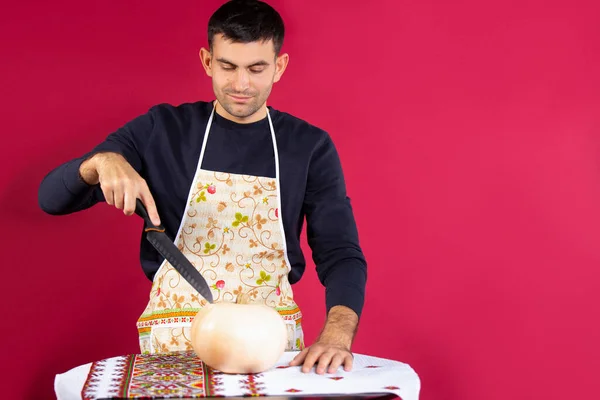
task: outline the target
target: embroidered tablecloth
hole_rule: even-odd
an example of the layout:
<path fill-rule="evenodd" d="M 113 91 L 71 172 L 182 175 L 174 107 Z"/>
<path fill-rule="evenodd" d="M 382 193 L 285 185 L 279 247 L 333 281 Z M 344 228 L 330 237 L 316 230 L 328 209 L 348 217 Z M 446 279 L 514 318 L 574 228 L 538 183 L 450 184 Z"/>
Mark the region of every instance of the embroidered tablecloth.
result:
<path fill-rule="evenodd" d="M 109 358 L 80 366 L 55 377 L 55 390 L 58 400 L 88 400 L 112 398 L 193 398 L 235 396 L 283 396 L 381 394 L 392 393 L 404 400 L 419 400 L 420 380 L 415 371 L 407 364 L 392 360 L 359 354 L 355 354 L 353 369 L 347 372 L 340 367 L 336 373 L 319 375 L 314 372 L 302 373 L 299 367 L 288 367 L 289 362 L 298 352 L 286 352 L 272 369 L 259 374 L 224 374 L 207 366 L 192 352 L 161 355 L 127 355 Z"/>

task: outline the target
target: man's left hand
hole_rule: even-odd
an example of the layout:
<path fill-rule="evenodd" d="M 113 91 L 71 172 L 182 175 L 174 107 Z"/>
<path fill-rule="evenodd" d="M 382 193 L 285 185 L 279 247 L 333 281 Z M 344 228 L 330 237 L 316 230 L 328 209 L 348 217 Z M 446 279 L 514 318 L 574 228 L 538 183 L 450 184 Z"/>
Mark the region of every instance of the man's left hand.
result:
<path fill-rule="evenodd" d="M 290 362 L 289 366 L 297 366 L 303 364 L 302 372 L 307 373 L 315 366 L 317 374 L 323 374 L 327 369 L 329 373 L 335 373 L 342 364 L 345 371 L 351 371 L 353 362 L 353 355 L 351 351 L 352 342 L 357 329 L 358 321 L 358 317 L 356 313 L 347 307 L 339 305 L 334 307 L 329 311 L 324 328 L 315 343 L 311 346 L 304 349 Z"/>
<path fill-rule="evenodd" d="M 343 365 L 346 372 L 352 370 L 353 356 L 349 349 L 343 345 L 332 343 L 326 343 L 317 341 L 311 346 L 304 349 L 290 362 L 290 366 L 295 366 L 303 364 L 301 371 L 307 373 L 316 365 L 316 374 L 324 374 L 327 369 L 327 373 L 335 373 L 339 367 Z"/>

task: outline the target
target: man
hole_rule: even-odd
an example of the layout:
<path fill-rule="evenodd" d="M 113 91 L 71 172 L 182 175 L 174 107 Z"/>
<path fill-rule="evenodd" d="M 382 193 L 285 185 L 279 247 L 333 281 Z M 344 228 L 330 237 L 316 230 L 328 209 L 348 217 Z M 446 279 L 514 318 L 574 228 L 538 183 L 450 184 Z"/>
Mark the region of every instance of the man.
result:
<path fill-rule="evenodd" d="M 333 372 L 342 366 L 347 370 L 352 369 L 351 347 L 363 306 L 366 281 L 366 263 L 359 245 L 357 231 L 338 155 L 329 135 L 321 129 L 266 104 L 274 83 L 280 80 L 288 63 L 288 54 L 280 54 L 284 36 L 284 24 L 279 14 L 267 4 L 257 1 L 230 1 L 219 8 L 208 21 L 209 46 L 200 50 L 200 60 L 213 84 L 216 101 L 188 103 L 177 106 L 160 103 L 111 134 L 88 154 L 59 166 L 44 178 L 39 191 L 40 206 L 45 212 L 55 215 L 77 212 L 103 201 L 131 216 L 134 212 L 137 197 L 144 203 L 154 224 L 163 226 L 182 252 L 198 268 L 212 288 L 215 301 L 232 301 L 240 295 L 276 308 L 288 325 L 288 350 L 301 350 L 290 365 L 301 365 L 304 373 L 315 367 L 317 373 Z M 148 304 L 137 323 L 142 353 L 190 350 L 189 329 L 193 315 L 207 302 L 184 281 L 148 242 L 142 237 L 140 253 L 142 269 L 153 282 Z M 305 216 L 307 223 L 307 234 L 320 281 L 326 288 L 327 318 L 319 337 L 310 347 L 304 347 L 300 310 L 295 302 L 291 286 L 301 278 L 305 265 L 299 238 Z M 164 313 L 180 317 L 179 323 L 169 323 Z"/>

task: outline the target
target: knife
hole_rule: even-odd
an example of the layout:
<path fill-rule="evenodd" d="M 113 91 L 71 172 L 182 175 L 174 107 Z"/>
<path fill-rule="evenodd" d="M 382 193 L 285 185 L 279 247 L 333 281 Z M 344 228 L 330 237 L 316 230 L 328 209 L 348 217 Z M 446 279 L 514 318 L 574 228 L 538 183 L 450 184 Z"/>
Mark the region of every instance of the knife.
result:
<path fill-rule="evenodd" d="M 200 273 L 170 239 L 165 233 L 165 229 L 162 225 L 156 226 L 153 224 L 147 212 L 146 208 L 140 199 L 136 199 L 136 214 L 143 218 L 145 222 L 144 230 L 147 239 L 154 247 L 194 289 L 198 291 L 209 303 L 213 303 L 213 296 L 209 286 L 205 279 Z"/>

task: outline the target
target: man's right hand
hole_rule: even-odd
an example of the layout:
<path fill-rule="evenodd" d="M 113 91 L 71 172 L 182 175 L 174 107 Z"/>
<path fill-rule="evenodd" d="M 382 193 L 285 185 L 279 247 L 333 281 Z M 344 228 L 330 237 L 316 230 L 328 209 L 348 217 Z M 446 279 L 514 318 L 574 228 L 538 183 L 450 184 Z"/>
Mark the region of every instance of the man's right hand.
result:
<path fill-rule="evenodd" d="M 135 212 L 136 202 L 138 197 L 145 205 L 151 220 L 156 225 L 160 225 L 160 221 L 154 200 L 146 182 L 133 168 L 122 155 L 115 153 L 98 153 L 81 164 L 80 169 L 80 175 L 87 184 L 92 185 L 100 184 L 101 189 L 108 205 L 113 205 L 118 209 L 122 210 L 125 215 L 131 215 Z"/>

